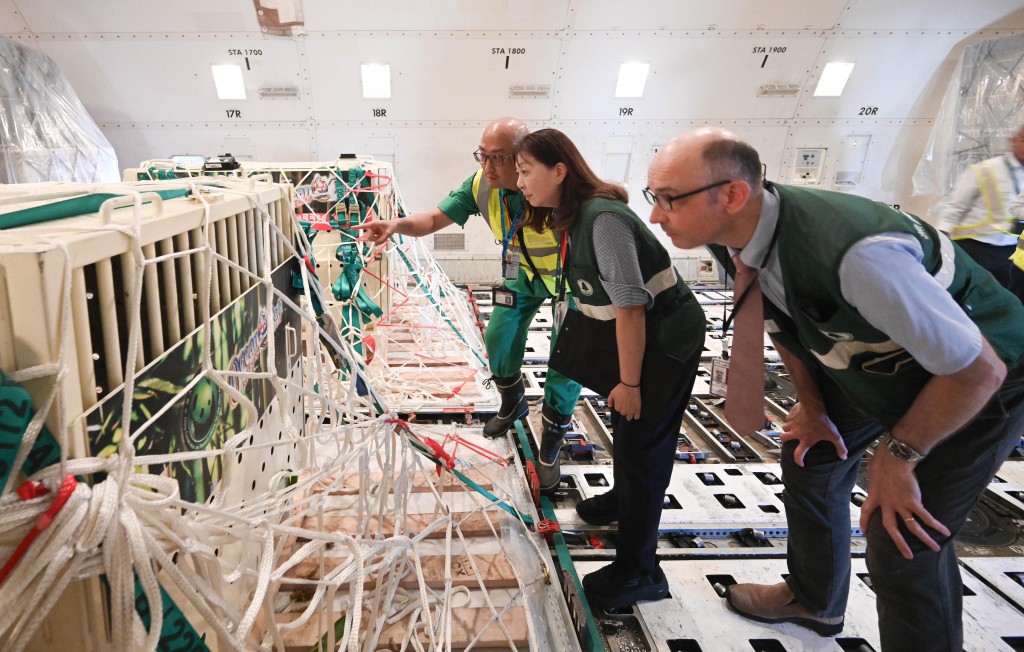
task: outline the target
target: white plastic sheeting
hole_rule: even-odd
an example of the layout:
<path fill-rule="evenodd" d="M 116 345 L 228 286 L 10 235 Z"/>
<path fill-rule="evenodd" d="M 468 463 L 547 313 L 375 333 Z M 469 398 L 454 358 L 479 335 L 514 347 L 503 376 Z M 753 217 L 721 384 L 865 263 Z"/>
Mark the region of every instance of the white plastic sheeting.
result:
<path fill-rule="evenodd" d="M 966 47 L 947 89 L 927 146 L 913 177 L 914 195 L 945 195 L 951 190 L 960 171 L 968 165 L 994 156 L 1008 149 L 1008 139 L 1016 133 L 1024 121 L 1024 33 L 981 42 Z"/>
<path fill-rule="evenodd" d="M 117 182 L 120 177 L 115 151 L 78 98 L 70 84 L 53 60 L 41 52 L 0 37 L 0 171 L 0 183 L 13 183 L 56 181 L 97 182 Z"/>

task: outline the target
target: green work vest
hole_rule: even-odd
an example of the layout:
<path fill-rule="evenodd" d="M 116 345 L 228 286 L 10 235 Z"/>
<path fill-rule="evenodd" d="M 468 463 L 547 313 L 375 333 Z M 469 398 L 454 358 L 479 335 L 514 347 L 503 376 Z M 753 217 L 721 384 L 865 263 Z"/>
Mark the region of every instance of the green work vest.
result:
<path fill-rule="evenodd" d="M 1011 370 L 1024 361 L 1024 339 L 1019 332 L 1024 321 L 1024 307 L 1018 299 L 998 285 L 994 278 L 931 226 L 916 217 L 862 197 L 796 187 L 775 185 L 781 199 L 776 248 L 790 317 L 772 309 L 770 302 L 765 301 L 768 331 L 794 352 L 806 351 L 861 409 L 890 429 L 904 415 L 931 375 L 903 348 L 867 322 L 856 309 L 842 298 L 838 270 L 844 255 L 856 243 L 869 236 L 886 232 L 909 233 L 919 241 L 924 251 L 923 266 L 948 292 L 983 334 Z"/>
<path fill-rule="evenodd" d="M 534 267 L 540 275 L 549 293 L 553 296 L 556 292 L 555 288 L 558 265 L 559 250 L 557 240 L 553 231 L 546 229 L 538 233 L 535 229 L 523 227 L 521 222 L 518 241 L 525 249 L 520 265 L 529 280 L 534 278 Z M 502 238 L 502 217 L 504 213 L 499 189 L 491 188 L 482 170 L 474 176 L 472 187 L 481 214 L 487 221 L 496 240 L 500 242 Z M 507 230 L 514 215 L 506 215 L 504 229 Z M 527 214 L 522 221 L 527 221 L 530 209 L 527 205 Z"/>
<path fill-rule="evenodd" d="M 651 232 L 628 206 L 619 201 L 596 198 L 587 201 L 581 207 L 581 214 L 569 233 L 570 241 L 568 272 L 568 283 L 578 310 L 588 317 L 600 320 L 613 320 L 616 316 L 616 309 L 602 285 L 596 260 L 593 239 L 594 222 L 599 214 L 609 212 L 623 216 L 635 223 L 635 232 L 639 234 L 637 253 L 644 286 L 654 297 L 654 305 L 646 312 L 648 347 L 684 361 L 703 345 L 706 319 L 703 312 L 687 285 L 679 278 L 667 252 Z"/>

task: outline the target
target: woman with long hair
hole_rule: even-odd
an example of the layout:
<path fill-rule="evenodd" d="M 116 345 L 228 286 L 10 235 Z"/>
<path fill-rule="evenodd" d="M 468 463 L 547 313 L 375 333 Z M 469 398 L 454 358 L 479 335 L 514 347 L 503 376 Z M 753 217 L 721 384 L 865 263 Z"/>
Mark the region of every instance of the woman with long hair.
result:
<path fill-rule="evenodd" d="M 528 228 L 554 228 L 562 247 L 560 288 L 570 288 L 578 313 L 567 313 L 563 328 L 556 324 L 556 349 L 582 349 L 582 355 L 568 356 L 570 367 L 558 371 L 606 395 L 612 412 L 614 486 L 609 492 L 578 503 L 577 511 L 583 520 L 602 525 L 619 521 L 615 562 L 583 577 L 583 585 L 590 600 L 603 608 L 621 608 L 640 600 L 657 600 L 668 596 L 668 583 L 656 559 L 657 535 L 665 492 L 670 479 L 682 417 L 689 399 L 704 343 L 705 315 L 688 288 L 678 276 L 664 247 L 628 206 L 625 188 L 599 180 L 568 136 L 555 129 L 542 129 L 523 138 L 517 151 L 518 186 L 534 209 Z M 541 441 L 541 464 L 552 444 Z M 563 310 L 568 299 L 560 292 Z M 605 377 L 593 378 L 596 369 Z"/>

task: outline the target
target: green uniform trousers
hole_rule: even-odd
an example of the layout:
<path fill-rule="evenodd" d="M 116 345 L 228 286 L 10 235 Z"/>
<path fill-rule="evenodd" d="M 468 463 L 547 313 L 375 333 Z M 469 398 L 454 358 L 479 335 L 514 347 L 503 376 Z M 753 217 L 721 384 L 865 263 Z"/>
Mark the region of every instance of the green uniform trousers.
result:
<path fill-rule="evenodd" d="M 531 282 L 521 268 L 517 279 L 505 282 L 505 288 L 516 293 L 516 307 L 495 306 L 485 331 L 485 341 L 491 372 L 495 377 L 516 377 L 521 371 L 529 326 L 542 304 L 549 296 L 543 281 L 535 275 Z M 582 388 L 580 384 L 549 368 L 545 382 L 545 404 L 563 416 L 572 414 Z M 552 332 L 551 347 L 555 344 L 556 334 Z"/>

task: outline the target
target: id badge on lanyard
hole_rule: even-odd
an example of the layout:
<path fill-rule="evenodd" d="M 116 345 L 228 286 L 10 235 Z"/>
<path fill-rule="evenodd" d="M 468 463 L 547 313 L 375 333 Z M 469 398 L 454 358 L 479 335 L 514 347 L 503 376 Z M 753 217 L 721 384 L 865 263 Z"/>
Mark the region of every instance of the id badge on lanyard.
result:
<path fill-rule="evenodd" d="M 503 211 L 501 216 L 502 234 L 502 276 L 504 280 L 514 280 L 518 278 L 521 256 L 520 248 L 513 240 L 517 233 L 526 207 L 521 207 L 519 212 L 513 219 L 506 194 L 502 193 L 501 199 Z M 507 233 L 505 229 L 506 215 L 510 223 Z"/>
<path fill-rule="evenodd" d="M 709 393 L 714 396 L 721 398 L 725 398 L 727 394 L 727 384 L 729 361 L 720 357 L 712 359 L 711 368 L 711 375 L 709 387 Z"/>
<path fill-rule="evenodd" d="M 506 280 L 514 280 L 518 278 L 519 270 L 521 259 L 521 253 L 518 246 L 509 246 L 506 251 L 502 263 L 503 278 Z"/>

